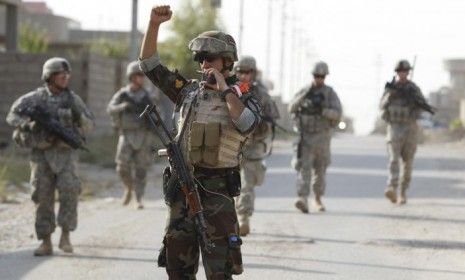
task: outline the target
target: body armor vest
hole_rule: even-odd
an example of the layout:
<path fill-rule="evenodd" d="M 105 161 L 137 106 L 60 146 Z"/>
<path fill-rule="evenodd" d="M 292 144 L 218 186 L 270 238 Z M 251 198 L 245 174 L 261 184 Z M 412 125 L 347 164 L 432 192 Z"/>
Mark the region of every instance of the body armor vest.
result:
<path fill-rule="evenodd" d="M 402 97 L 400 96 L 393 99 L 390 103 L 385 110 L 386 110 L 386 121 L 393 123 L 405 123 L 416 120 L 416 115 L 414 111 L 414 107 L 412 103 L 408 99 L 407 97 Z"/>
<path fill-rule="evenodd" d="M 186 125 L 185 132 L 181 141 L 186 157 L 193 166 L 209 168 L 230 168 L 238 166 L 240 153 L 243 144 L 246 138 L 235 128 L 230 116 L 226 101 L 220 97 L 217 92 L 198 87 L 195 91 L 188 93 L 182 105 L 179 126 L 181 128 Z M 181 133 L 182 129 L 178 132 Z M 178 134 L 178 137 L 182 136 Z"/>

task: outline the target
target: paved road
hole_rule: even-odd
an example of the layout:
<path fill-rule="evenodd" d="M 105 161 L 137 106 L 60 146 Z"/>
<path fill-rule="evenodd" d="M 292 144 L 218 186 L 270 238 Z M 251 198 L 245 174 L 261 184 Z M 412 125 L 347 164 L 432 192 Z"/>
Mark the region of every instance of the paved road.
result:
<path fill-rule="evenodd" d="M 252 234 L 244 240 L 243 250 L 245 267 L 245 273 L 236 279 L 395 279 L 465 279 L 465 149 L 458 145 L 438 145 L 421 147 L 418 152 L 409 203 L 405 206 L 396 206 L 387 202 L 382 195 L 386 179 L 386 157 L 383 139 L 379 137 L 338 136 L 333 142 L 333 163 L 329 171 L 327 196 L 325 200 L 328 209 L 326 213 L 299 214 L 294 208 L 296 174 L 288 167 L 291 157 L 290 144 L 280 144 L 268 163 L 269 167 L 265 185 L 258 190 L 256 212 L 252 219 Z M 52 258 L 35 258 L 31 256 L 36 242 L 12 252 L 0 256 L 0 279 L 167 279 L 163 270 L 156 267 L 154 260 L 161 238 L 165 217 L 165 209 L 156 189 L 150 188 L 147 211 L 139 211 L 121 208 L 117 201 L 109 199 L 83 203 L 78 231 L 73 235 L 76 252 L 72 257 L 58 252 Z M 198 279 L 205 279 L 201 270 Z"/>

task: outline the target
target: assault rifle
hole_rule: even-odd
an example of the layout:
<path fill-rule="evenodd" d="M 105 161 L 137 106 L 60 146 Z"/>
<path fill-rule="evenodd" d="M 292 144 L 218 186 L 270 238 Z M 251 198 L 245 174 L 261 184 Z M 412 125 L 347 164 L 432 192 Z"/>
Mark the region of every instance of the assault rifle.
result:
<path fill-rule="evenodd" d="M 396 83 L 395 75 L 391 82 L 387 82 L 385 85 L 385 90 L 390 92 L 395 95 L 397 94 L 398 95 L 402 94 L 406 96 L 417 106 L 423 110 L 433 115 L 436 113 L 437 109 L 426 102 L 426 100 L 415 94 L 413 86 L 401 87 L 399 87 Z"/>
<path fill-rule="evenodd" d="M 146 118 L 151 124 L 154 130 L 159 137 L 162 143 L 166 149 L 166 153 L 169 159 L 171 170 L 171 176 L 175 176 L 179 182 L 181 190 L 185 196 L 191 213 L 194 218 L 194 220 L 200 243 L 206 252 L 210 252 L 211 248 L 215 247 L 215 244 L 211 242 L 207 236 L 207 228 L 198 188 L 191 173 L 182 153 L 180 142 L 183 137 L 182 137 L 186 128 L 185 123 L 181 129 L 181 133 L 178 141 L 174 140 L 164 123 L 155 105 L 147 105 L 145 109 L 140 116 L 142 118 Z M 191 109 L 186 113 L 190 116 Z"/>
<path fill-rule="evenodd" d="M 74 149 L 81 149 L 87 151 L 89 150 L 84 146 L 85 140 L 83 137 L 73 130 L 62 125 L 57 119 L 53 118 L 49 111 L 46 110 L 43 106 L 39 105 L 31 106 L 30 104 L 26 104 L 26 105 L 19 107 L 17 112 L 20 115 L 29 117 L 32 121 L 34 121 L 41 127 L 46 131 L 53 135 L 57 137 L 64 142 Z"/>
<path fill-rule="evenodd" d="M 137 102 L 132 98 L 131 98 L 127 92 L 123 92 L 120 96 L 120 103 L 125 102 L 127 102 L 132 105 L 129 109 L 130 112 L 134 113 L 135 118 L 139 118 L 137 117 L 145 110 L 146 106 L 148 106 L 152 105 L 152 101 L 148 98 L 147 94 L 138 102 Z M 145 120 L 145 124 L 146 128 L 150 128 L 151 126 L 150 122 L 146 118 Z"/>

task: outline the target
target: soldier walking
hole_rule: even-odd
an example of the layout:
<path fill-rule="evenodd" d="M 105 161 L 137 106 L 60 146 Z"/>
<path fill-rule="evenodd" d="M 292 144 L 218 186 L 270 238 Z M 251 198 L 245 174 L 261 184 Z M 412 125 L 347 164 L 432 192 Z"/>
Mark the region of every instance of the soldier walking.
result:
<path fill-rule="evenodd" d="M 144 87 L 145 74 L 140 70 L 137 60 L 128 64 L 126 74 L 128 80 L 128 84 L 115 93 L 107 107 L 107 111 L 112 118 L 114 128 L 117 130 L 119 135 L 116 156 L 116 170 L 122 181 L 125 189 L 122 200 L 123 205 L 129 205 L 134 191 L 138 209 L 144 209 L 142 199 L 145 191 L 147 172 L 151 165 L 151 144 L 153 144 L 153 138 L 148 125 L 144 120 L 139 118 L 139 116 L 147 105 L 154 103 L 154 96 L 149 93 Z"/>
<path fill-rule="evenodd" d="M 251 84 L 252 91 L 260 103 L 262 110 L 262 121 L 255 130 L 248 138 L 242 150 L 241 173 L 241 178 L 242 184 L 241 193 L 237 200 L 236 208 L 239 220 L 239 231 L 241 236 L 245 236 L 250 233 L 250 218 L 254 212 L 255 192 L 254 188 L 263 184 L 266 170 L 264 159 L 271 154 L 272 142 L 274 135 L 274 129 L 273 125 L 279 117 L 279 113 L 276 105 L 269 94 L 267 89 L 260 80 L 257 79 L 258 72 L 255 59 L 250 56 L 242 56 L 234 68 L 237 76 L 241 82 Z"/>
<path fill-rule="evenodd" d="M 386 84 L 386 88 L 381 100 L 380 105 L 383 120 L 387 122 L 387 143 L 389 158 L 389 176 L 385 193 L 386 198 L 393 203 L 404 204 L 407 202 L 406 192 L 410 184 L 414 157 L 417 147 L 418 132 L 419 128 L 417 122 L 420 117 L 423 110 L 434 113 L 433 109 L 428 105 L 419 87 L 414 83 L 408 79 L 409 73 L 412 68 L 410 64 L 407 60 L 400 60 L 396 65 L 395 69 L 398 79 Z M 398 188 L 400 184 L 400 191 L 398 196 Z"/>
<path fill-rule="evenodd" d="M 201 251 L 207 279 L 231 279 L 233 274 L 242 274 L 241 240 L 238 234 L 238 223 L 235 208 L 234 199 L 240 192 L 239 156 L 241 148 L 246 138 L 260 122 L 260 106 L 246 86 L 242 86 L 231 72 L 237 57 L 236 45 L 232 36 L 219 31 L 208 31 L 200 34 L 190 42 L 189 46 L 204 75 L 203 82 L 188 81 L 177 72 L 169 71 L 161 62 L 157 52 L 157 38 L 160 25 L 171 18 L 172 14 L 169 6 L 159 6 L 152 9 L 149 25 L 141 48 L 140 65 L 147 77 L 168 96 L 180 111 L 179 128 L 178 137 L 184 156 L 197 184 L 203 208 L 209 239 L 216 245 L 208 251 L 202 246 L 200 252 L 198 235 L 184 195 L 179 189 L 165 197 L 169 208 L 164 244 L 159 259 L 159 266 L 165 266 L 169 279 L 194 279 L 198 269 L 199 255 Z M 170 176 L 168 171 L 165 175 L 168 182 Z M 172 169 L 171 174 L 178 172 Z"/>
<path fill-rule="evenodd" d="M 295 146 L 296 153 L 292 165 L 298 171 L 297 188 L 298 199 L 295 204 L 296 208 L 305 213 L 309 213 L 308 201 L 308 197 L 310 193 L 310 183 L 314 193 L 315 205 L 317 211 L 325 211 L 325 207 L 322 202 L 322 196 L 324 195 L 326 186 L 326 170 L 330 163 L 330 143 L 332 135 L 332 129 L 339 123 L 342 113 L 340 101 L 335 91 L 329 86 L 325 85 L 325 77 L 329 74 L 328 65 L 324 62 L 319 62 L 314 65 L 313 74 L 314 79 L 312 84 L 305 87 L 297 93 L 289 105 L 289 112 L 293 115 L 296 126 L 299 133 L 299 139 Z"/>
<path fill-rule="evenodd" d="M 47 60 L 43 66 L 42 79 L 46 84 L 22 96 L 14 102 L 7 117 L 7 122 L 15 128 L 13 138 L 19 146 L 30 149 L 31 183 L 34 188 L 32 199 L 36 205 L 36 212 L 35 227 L 37 238 L 43 242 L 34 252 L 35 256 L 53 255 L 51 236 L 55 229 L 55 219 L 62 230 L 59 248 L 67 253 L 73 253 L 73 248 L 70 241 L 70 231 L 74 231 L 77 226 L 77 214 L 78 198 L 81 191 L 81 184 L 76 168 L 78 157 L 76 150 L 69 143 L 58 137 L 40 121 L 49 116 L 47 122 L 64 131 L 69 135 L 77 137 L 77 142 L 83 139 L 85 133 L 89 132 L 94 127 L 93 116 L 79 96 L 72 92 L 68 87 L 71 71 L 70 63 L 62 58 L 55 57 Z M 55 217 L 55 190 L 58 190 L 59 209 L 57 220 Z M 41 113 L 39 118 L 35 120 L 25 113 L 28 109 Z"/>

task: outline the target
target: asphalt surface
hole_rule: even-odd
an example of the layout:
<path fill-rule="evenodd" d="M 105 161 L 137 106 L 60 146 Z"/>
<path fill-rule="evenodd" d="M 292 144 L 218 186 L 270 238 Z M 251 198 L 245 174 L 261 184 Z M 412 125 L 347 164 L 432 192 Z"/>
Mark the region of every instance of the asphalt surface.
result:
<path fill-rule="evenodd" d="M 252 233 L 244 239 L 243 252 L 245 272 L 234 279 L 397 279 L 465 279 L 465 152 L 465 145 L 425 145 L 418 150 L 408 204 L 404 206 L 393 205 L 383 197 L 387 173 L 387 158 L 384 140 L 380 137 L 337 136 L 332 143 L 332 165 L 328 171 L 327 194 L 324 199 L 327 209 L 325 213 L 300 214 L 294 207 L 296 174 L 289 166 L 291 158 L 291 148 L 289 143 L 279 143 L 268 161 L 268 172 L 265 184 L 257 189 L 256 211 L 252 219 Z M 142 211 L 121 207 L 117 198 L 99 199 L 82 203 L 79 228 L 72 236 L 76 254 L 66 255 L 56 248 L 54 257 L 35 258 L 31 253 L 38 243 L 33 241 L 15 250 L 0 255 L 0 279 L 168 279 L 163 269 L 157 268 L 155 260 L 160 244 L 165 223 L 166 209 L 160 197 L 159 189 L 149 186 L 146 209 Z M 205 279 L 203 269 L 199 268 L 198 279 Z M 58 243 L 58 234 L 54 234 L 54 244 Z"/>

